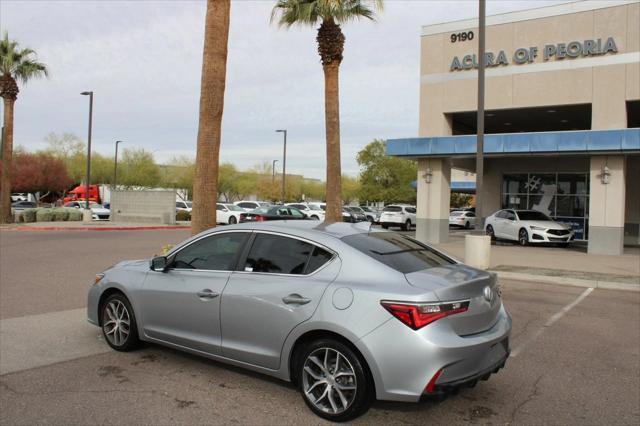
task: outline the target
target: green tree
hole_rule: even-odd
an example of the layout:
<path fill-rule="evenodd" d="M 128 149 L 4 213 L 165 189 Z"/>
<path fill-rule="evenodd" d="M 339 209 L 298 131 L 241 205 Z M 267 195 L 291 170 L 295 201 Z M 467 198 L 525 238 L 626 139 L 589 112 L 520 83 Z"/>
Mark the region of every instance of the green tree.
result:
<path fill-rule="evenodd" d="M 345 204 L 350 204 L 350 203 L 359 199 L 360 185 L 358 179 L 344 175 L 343 174 L 342 181 L 342 198 Z"/>
<path fill-rule="evenodd" d="M 73 133 L 65 133 L 59 134 L 51 132 L 44 138 L 48 146 L 43 152 L 60 160 L 64 163 L 70 178 L 77 184 L 86 180 L 86 145 L 82 139 Z M 94 152 L 91 157 L 91 167 L 92 181 L 101 184 L 112 184 L 113 176 L 114 159 Z"/>
<path fill-rule="evenodd" d="M 226 71 L 230 14 L 230 0 L 208 0 L 205 21 L 204 39 L 199 116 L 199 123 L 197 141 L 196 167 L 191 228 L 192 235 L 208 229 L 216 226 L 216 204 L 218 196 L 219 157 L 226 77 Z"/>
<path fill-rule="evenodd" d="M 414 203 L 416 199 L 416 190 L 410 185 L 417 178 L 417 165 L 414 161 L 385 155 L 386 141 L 376 139 L 360 151 L 357 156 L 357 161 L 361 168 L 360 179 L 361 186 L 357 196 L 361 202 L 369 201 L 376 202 L 394 203 L 401 202 Z"/>
<path fill-rule="evenodd" d="M 160 182 L 160 172 L 159 168 L 154 161 L 153 154 L 143 149 L 125 149 L 122 156 L 122 160 L 118 164 L 118 185 L 122 185 L 126 187 L 156 187 Z"/>
<path fill-rule="evenodd" d="M 174 157 L 166 164 L 160 167 L 161 173 L 159 184 L 161 187 L 168 188 L 182 189 L 187 191 L 187 195 L 191 194 L 193 190 L 193 185 L 195 170 L 195 164 L 193 159 L 187 156 L 181 156 L 177 157 Z"/>
<path fill-rule="evenodd" d="M 240 197 L 240 192 L 238 186 L 238 179 L 240 174 L 234 165 L 230 163 L 224 163 L 220 165 L 218 183 L 218 193 L 223 196 L 227 202 L 239 201 Z"/>
<path fill-rule="evenodd" d="M 327 159 L 326 192 L 326 222 L 337 222 L 342 221 L 340 136 L 339 107 L 339 67 L 342 62 L 345 38 L 340 26 L 346 22 L 362 18 L 373 20 L 375 16 L 374 9 L 381 10 L 383 2 L 379 0 L 277 0 L 272 12 L 271 20 L 277 19 L 280 26 L 289 27 L 294 25 L 315 26 L 320 23 L 317 33 L 318 50 L 323 67 L 325 84 L 325 122 Z"/>
<path fill-rule="evenodd" d="M 27 48 L 20 49 L 17 42 L 9 39 L 7 31 L 0 41 L 0 95 L 3 99 L 4 105 L 4 130 L 2 150 L 1 154 L 2 162 L 0 181 L 0 223 L 7 223 L 12 222 L 11 209 L 12 163 L 13 147 L 14 105 L 19 92 L 18 82 L 25 84 L 30 80 L 47 76 L 48 72 L 46 65 L 37 61 L 35 52 L 31 49 Z"/>

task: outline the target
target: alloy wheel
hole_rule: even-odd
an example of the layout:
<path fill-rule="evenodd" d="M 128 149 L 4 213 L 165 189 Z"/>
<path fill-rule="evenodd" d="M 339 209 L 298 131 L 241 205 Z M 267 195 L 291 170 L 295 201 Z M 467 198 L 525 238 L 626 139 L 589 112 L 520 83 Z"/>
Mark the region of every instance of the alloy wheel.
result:
<path fill-rule="evenodd" d="M 316 350 L 309 354 L 304 363 L 302 375 L 302 384 L 304 396 L 318 409 L 330 414 L 340 414 L 347 410 L 355 399 L 357 387 L 356 374 L 351 364 L 343 354 L 335 349 L 323 347 Z"/>
<path fill-rule="evenodd" d="M 131 330 L 130 328 L 131 322 L 130 315 L 125 305 L 119 300 L 116 299 L 109 302 L 105 307 L 103 311 L 103 329 L 106 337 L 113 346 L 122 346 L 126 342 Z"/>
<path fill-rule="evenodd" d="M 526 230 L 525 229 L 521 229 L 519 233 L 519 241 L 520 245 L 524 246 L 527 245 L 528 241 L 528 235 Z"/>

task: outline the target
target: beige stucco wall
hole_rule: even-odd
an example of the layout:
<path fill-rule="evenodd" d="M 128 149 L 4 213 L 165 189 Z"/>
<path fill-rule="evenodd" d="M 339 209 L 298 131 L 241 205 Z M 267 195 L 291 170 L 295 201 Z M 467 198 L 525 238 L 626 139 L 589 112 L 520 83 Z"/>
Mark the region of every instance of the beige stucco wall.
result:
<path fill-rule="evenodd" d="M 592 104 L 592 129 L 626 128 L 626 100 L 640 100 L 640 62 L 626 54 L 640 51 L 640 2 L 620 6 L 487 26 L 486 51 L 496 53 L 504 49 L 510 65 L 487 69 L 486 86 L 486 109 L 517 108 L 586 103 Z M 451 125 L 447 122 L 446 113 L 476 110 L 477 94 L 477 72 L 473 70 L 449 71 L 453 57 L 477 53 L 477 38 L 471 41 L 451 43 L 449 37 L 458 30 L 422 36 L 421 41 L 421 78 L 419 132 L 420 136 L 442 136 L 451 134 Z M 602 38 L 604 42 L 609 36 L 614 38 L 618 52 L 599 56 L 543 60 L 543 49 L 545 45 Z M 513 61 L 513 52 L 520 47 L 528 48 L 538 46 L 538 55 L 532 64 L 517 65 Z M 555 65 L 570 68 L 550 70 Z M 472 30 L 477 35 L 477 28 L 470 27 L 463 31 Z M 622 61 L 623 63 L 605 64 L 612 61 Z M 491 75 L 497 73 L 508 75 Z"/>

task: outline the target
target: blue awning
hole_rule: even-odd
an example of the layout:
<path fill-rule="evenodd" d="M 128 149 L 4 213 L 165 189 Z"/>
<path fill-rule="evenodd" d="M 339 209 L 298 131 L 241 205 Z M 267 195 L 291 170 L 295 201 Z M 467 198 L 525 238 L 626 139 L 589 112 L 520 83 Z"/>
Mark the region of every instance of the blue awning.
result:
<path fill-rule="evenodd" d="M 640 128 L 606 130 L 572 131 L 498 134 L 491 134 L 485 135 L 484 153 L 490 155 L 550 153 L 565 154 L 576 153 L 619 152 L 640 152 Z M 467 156 L 474 155 L 476 151 L 476 135 L 392 139 L 387 140 L 386 154 L 392 156 L 409 156 L 422 157 L 445 156 Z"/>
<path fill-rule="evenodd" d="M 476 185 L 477 184 L 473 181 L 453 181 L 450 186 L 451 190 L 458 191 L 475 191 Z M 412 180 L 411 185 L 414 189 L 417 189 L 417 181 L 413 181 Z"/>

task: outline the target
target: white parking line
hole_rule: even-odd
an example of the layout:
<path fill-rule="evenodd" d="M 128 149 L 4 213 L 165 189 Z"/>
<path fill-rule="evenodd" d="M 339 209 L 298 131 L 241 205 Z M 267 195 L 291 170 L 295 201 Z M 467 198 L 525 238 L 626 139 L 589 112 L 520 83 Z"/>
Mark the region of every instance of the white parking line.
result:
<path fill-rule="evenodd" d="M 510 357 L 515 357 L 519 355 L 528 344 L 535 340 L 549 327 L 559 320 L 563 316 L 588 296 L 594 289 L 592 288 L 588 288 L 578 296 L 574 301 L 569 304 L 565 306 L 558 312 L 549 318 L 549 320 L 528 339 L 514 349 L 511 353 Z"/>

